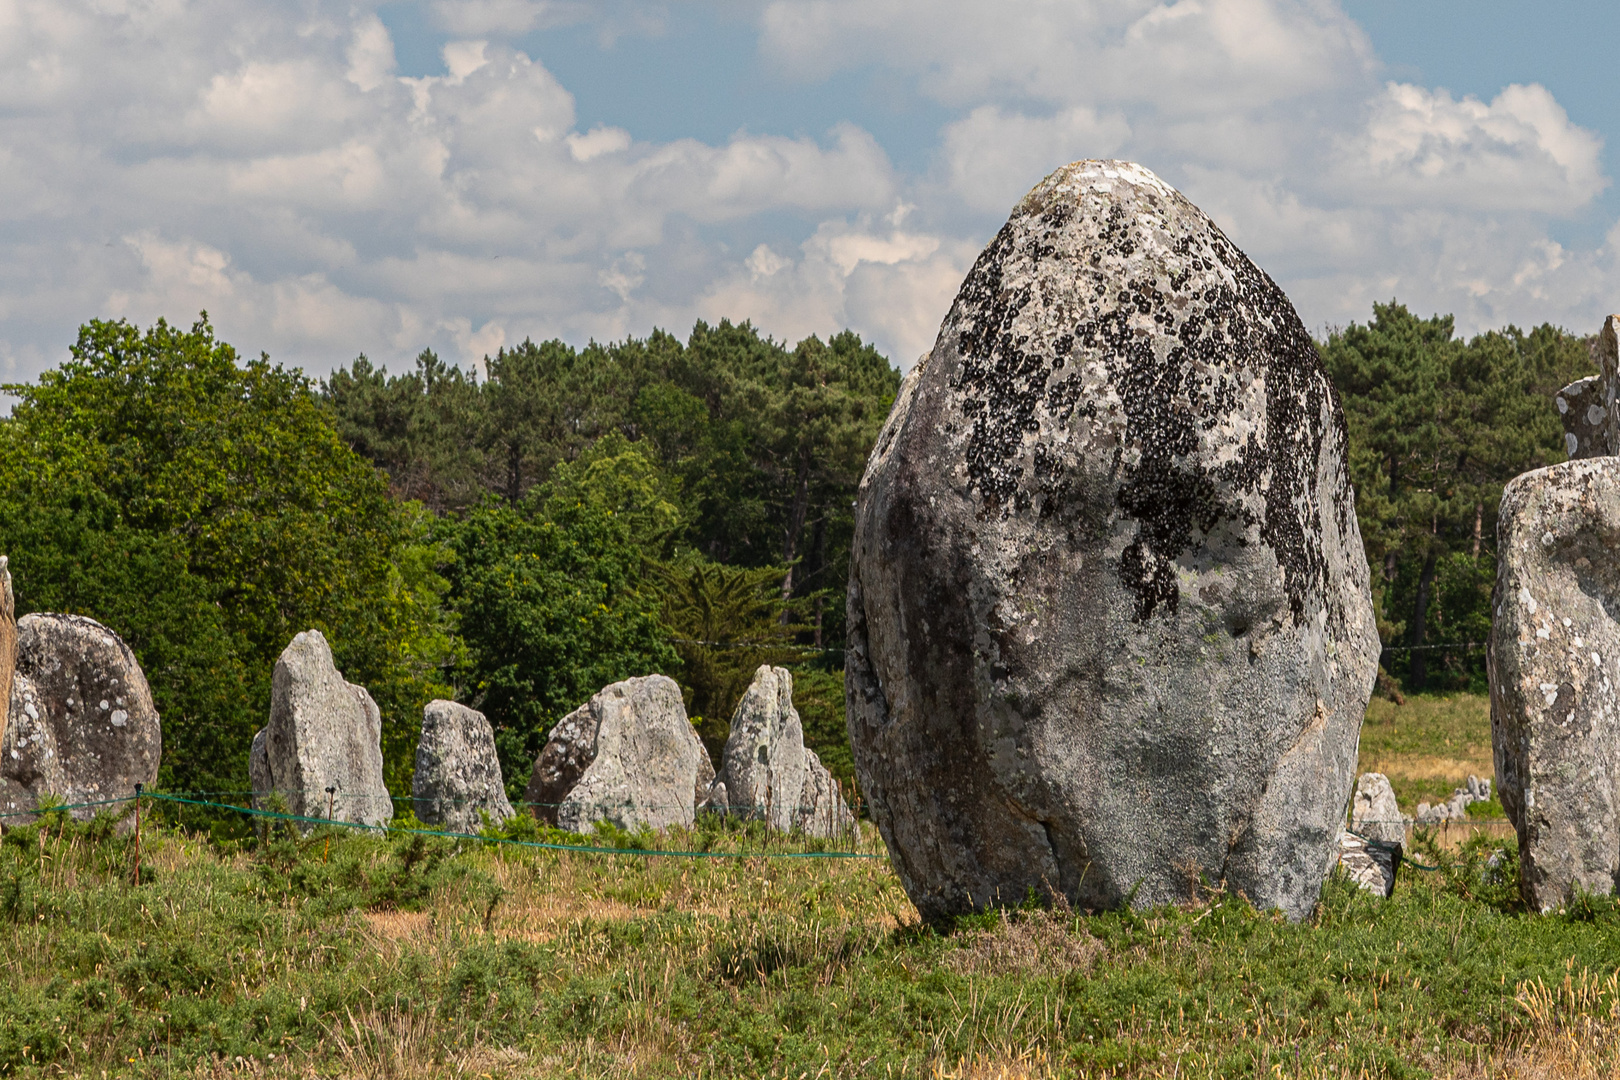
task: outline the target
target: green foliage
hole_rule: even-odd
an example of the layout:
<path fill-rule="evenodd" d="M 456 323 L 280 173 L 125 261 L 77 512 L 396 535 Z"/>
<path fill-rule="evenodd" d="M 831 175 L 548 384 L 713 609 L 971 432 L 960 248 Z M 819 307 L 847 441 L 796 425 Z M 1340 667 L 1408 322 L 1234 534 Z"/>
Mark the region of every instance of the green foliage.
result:
<path fill-rule="evenodd" d="M 1490 594 L 1495 576 L 1496 514 L 1504 484 L 1517 474 L 1565 459 L 1561 422 L 1550 401 L 1560 387 L 1592 371 L 1589 343 L 1545 324 L 1526 334 L 1513 326 L 1464 341 L 1454 338 L 1451 316 L 1419 319 L 1398 303 L 1376 304 L 1372 321 L 1333 333 L 1321 348 L 1324 362 L 1342 400 L 1350 435 L 1350 469 L 1356 492 L 1358 518 L 1373 580 L 1386 666 L 1413 688 L 1484 688 L 1483 651 L 1463 646 L 1484 641 L 1490 623 Z"/>
<path fill-rule="evenodd" d="M 393 493 L 402 498 L 419 500 L 435 510 L 477 501 L 484 489 L 483 456 L 477 450 L 483 413 L 482 388 L 475 377 L 445 364 L 429 349 L 418 355 L 415 371 L 393 378 L 362 355 L 347 367 L 339 368 L 320 386 L 341 440 L 386 473 Z"/>
<path fill-rule="evenodd" d="M 795 706 L 800 715 L 806 745 L 814 751 L 831 774 L 846 785 L 846 799 L 852 798 L 855 781 L 854 764 L 846 727 L 843 665 L 830 668 L 820 663 L 810 661 L 793 668 Z"/>
<path fill-rule="evenodd" d="M 411 530 L 374 470 L 341 442 L 303 376 L 260 359 L 243 362 L 203 319 L 186 332 L 161 322 L 144 332 L 125 322 L 92 322 L 82 327 L 70 360 L 32 386 L 6 387 L 21 402 L 0 428 L 0 532 L 11 555 L 19 612 L 48 610 L 88 614 L 122 634 L 143 665 L 165 725 L 164 784 L 230 789 L 242 785 L 251 733 L 264 722 L 273 660 L 296 632 L 316 626 L 326 632 L 349 679 L 367 684 L 383 711 L 390 780 L 404 783 L 421 705 L 440 690 L 430 678 L 445 649 L 444 628 L 431 611 L 432 586 L 419 561 L 408 581 L 397 560 Z"/>
<path fill-rule="evenodd" d="M 524 789 L 531 766 L 554 723 L 610 682 L 673 668 L 675 660 L 657 616 L 658 600 L 640 586 L 642 555 L 624 521 L 596 501 L 528 500 L 518 509 L 492 500 L 442 522 L 442 535 L 456 556 L 446 570 L 468 655 L 464 694 L 492 723 L 508 792 L 515 797 Z"/>
<path fill-rule="evenodd" d="M 693 559 L 657 568 L 662 620 L 672 633 L 672 644 L 681 661 L 680 678 L 687 690 L 687 707 L 714 761 L 719 761 L 732 714 L 760 665 L 792 663 L 804 652 L 793 644 L 795 630 L 779 591 L 782 568 L 771 566 L 749 570 Z"/>
<path fill-rule="evenodd" d="M 1456 848 L 1448 848 L 1440 842 L 1438 829 L 1420 828 L 1414 831 L 1412 847 L 1419 862 L 1429 868 L 1418 872 L 1434 874 L 1437 886 L 1464 900 L 1481 902 L 1505 913 L 1519 913 L 1526 910 L 1520 891 L 1520 864 L 1516 839 L 1474 835 Z"/>
<path fill-rule="evenodd" d="M 740 1077 L 841 1071 L 848 1075 L 1101 1075 L 1104 1068 L 1141 1076 L 1507 1075 L 1527 1061 L 1551 1075 L 1611 1075 L 1616 994 L 1605 975 L 1620 966 L 1620 913 L 1611 897 L 1579 896 L 1550 917 L 1520 910 L 1512 845 L 1422 853 L 1433 873 L 1406 867 L 1394 898 L 1380 901 L 1335 877 L 1313 917 L 1296 924 L 1217 890 L 1183 907 L 1087 914 L 1029 906 L 965 918 L 947 935 L 920 927 L 885 861 L 679 859 L 565 854 L 336 831 L 223 856 L 182 833 L 148 830 L 145 853 L 165 870 L 140 888 L 128 886 L 130 840 L 109 827 L 54 820 L 8 832 L 0 847 L 0 950 L 8 991 L 0 1002 L 0 1072 L 173 1076 L 223 1067 L 267 1075 L 689 1075 Z M 710 851 L 757 851 L 759 836 L 714 821 Z M 659 848 L 690 844 L 683 834 L 654 838 Z"/>
<path fill-rule="evenodd" d="M 614 517 L 622 525 L 630 542 L 649 558 L 669 552 L 686 527 L 679 482 L 662 468 L 655 455 L 650 457 L 645 444 L 631 442 L 617 431 L 610 431 L 584 451 L 578 459 L 558 465 L 540 490 L 540 503 L 549 516 L 558 516 L 577 503 Z"/>
<path fill-rule="evenodd" d="M 723 321 L 715 327 L 699 321 L 686 343 L 664 332 L 576 351 L 562 342 L 524 343 L 487 359 L 488 378 L 481 383 L 423 354 L 415 372 L 391 377 L 362 358 L 333 374 L 323 388 L 346 442 L 388 472 L 395 490 L 440 510 L 469 508 L 490 492 L 515 508 L 536 486 L 567 487 L 581 483 L 580 468 L 607 472 L 639 488 L 640 508 L 651 516 L 631 532 L 649 537 L 659 558 L 693 548 L 712 561 L 751 568 L 777 567 L 777 588 L 805 609 L 804 643 L 837 647 L 841 640 L 854 491 L 868 450 L 892 403 L 900 377 L 882 356 L 853 333 L 803 340 L 791 350 L 748 325 Z M 633 480 L 623 464 L 607 464 L 627 447 L 646 460 L 649 469 Z"/>

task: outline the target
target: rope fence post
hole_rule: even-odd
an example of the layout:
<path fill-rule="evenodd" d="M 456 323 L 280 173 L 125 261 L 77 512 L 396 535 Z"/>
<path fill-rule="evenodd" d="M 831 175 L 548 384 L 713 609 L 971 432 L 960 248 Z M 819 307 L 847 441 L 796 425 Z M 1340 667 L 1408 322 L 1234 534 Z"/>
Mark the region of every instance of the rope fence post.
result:
<path fill-rule="evenodd" d="M 328 786 L 325 790 L 328 795 L 328 811 L 327 815 L 328 823 L 333 819 L 336 785 Z M 330 841 L 331 837 L 329 830 L 325 843 L 325 849 L 323 855 L 323 865 L 329 862 Z"/>
<path fill-rule="evenodd" d="M 144 785 L 138 781 L 135 785 L 135 826 L 134 869 L 133 884 L 137 886 L 140 884 L 141 871 L 142 839 L 141 797 Z"/>

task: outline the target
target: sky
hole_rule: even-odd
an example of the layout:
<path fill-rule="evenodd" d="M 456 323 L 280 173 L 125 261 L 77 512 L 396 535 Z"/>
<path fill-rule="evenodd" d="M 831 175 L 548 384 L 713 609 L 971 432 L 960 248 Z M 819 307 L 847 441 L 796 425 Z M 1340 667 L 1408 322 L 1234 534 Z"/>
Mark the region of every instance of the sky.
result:
<path fill-rule="evenodd" d="M 1373 303 L 1396 298 L 1421 314 L 1453 313 L 1460 333 L 1551 322 L 1587 334 L 1620 305 L 1620 66 L 1611 62 L 1620 4 L 1434 0 L 670 0 L 358 0 L 0 0 L 0 382 L 31 381 L 66 358 L 80 324 L 94 317 L 190 324 L 204 309 L 221 339 L 319 376 L 363 353 L 399 372 L 425 347 L 464 366 L 527 337 L 583 344 L 731 317 L 788 342 L 853 328 L 905 369 L 928 350 L 962 278 L 1022 194 L 1058 165 L 1089 156 L 1137 160 L 1180 189 L 1283 286 L 1313 333 L 1371 318 Z"/>

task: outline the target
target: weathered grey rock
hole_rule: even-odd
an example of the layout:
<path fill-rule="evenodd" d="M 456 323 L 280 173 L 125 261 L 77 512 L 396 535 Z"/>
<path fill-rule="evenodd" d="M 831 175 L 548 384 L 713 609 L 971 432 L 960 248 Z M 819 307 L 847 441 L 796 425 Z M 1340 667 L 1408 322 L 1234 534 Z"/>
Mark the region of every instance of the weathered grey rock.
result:
<path fill-rule="evenodd" d="M 454 831 L 477 833 L 483 826 L 484 813 L 497 825 L 513 816 L 513 810 L 506 796 L 492 728 L 483 714 L 455 702 L 437 699 L 426 706 L 415 761 L 413 780 L 413 803 L 418 820 Z"/>
<path fill-rule="evenodd" d="M 1393 893 L 1400 852 L 1399 845 L 1386 845 L 1369 840 L 1350 831 L 1340 831 L 1338 839 L 1338 863 L 1355 884 L 1381 898 L 1388 898 Z"/>
<path fill-rule="evenodd" d="M 678 685 L 663 675 L 651 675 L 611 684 L 557 724 L 536 761 L 524 799 L 535 806 L 536 817 L 571 831 L 583 831 L 599 820 L 607 820 L 622 828 L 692 826 L 700 777 L 714 774 L 708 755 L 687 716 Z"/>
<path fill-rule="evenodd" d="M 845 803 L 837 782 L 825 767 L 816 753 L 807 747 L 805 751 L 806 761 L 805 781 L 798 804 L 798 815 L 793 826 L 807 836 L 829 839 L 845 834 L 854 824 L 853 814 Z"/>
<path fill-rule="evenodd" d="M 17 632 L 14 597 L 7 556 L 0 555 L 0 745 L 4 744 L 8 720 L 13 678 L 16 666 Z"/>
<path fill-rule="evenodd" d="M 1615 690 L 1620 678 L 1620 566 L 1620 458 L 1596 456 L 1522 474 L 1507 485 L 1499 508 L 1498 573 L 1489 656 L 1497 793 L 1519 836 L 1524 899 L 1538 911 L 1558 907 L 1575 888 L 1605 894 L 1613 892 L 1620 866 L 1620 724 Z"/>
<path fill-rule="evenodd" d="M 18 621 L 15 671 L 9 697 L 10 720 L 0 747 L 0 814 L 32 810 L 40 796 L 50 794 L 71 805 L 132 796 L 136 784 L 151 785 L 157 778 L 162 746 L 161 723 L 148 685 L 131 649 L 116 633 L 92 619 L 74 615 L 31 614 Z M 73 815 L 87 820 L 102 808 L 86 807 Z M 32 818 L 7 816 L 5 824 L 17 824 Z"/>
<path fill-rule="evenodd" d="M 1450 798 L 1443 802 L 1432 805 L 1425 801 L 1418 804 L 1414 823 L 1420 826 L 1432 826 L 1461 821 L 1468 819 L 1468 807 L 1477 802 L 1489 801 L 1491 784 L 1471 774 L 1463 787 L 1456 788 Z"/>
<path fill-rule="evenodd" d="M 365 688 L 346 682 L 335 667 L 329 644 L 320 630 L 309 630 L 296 635 L 277 660 L 273 673 L 270 721 L 255 738 L 250 753 L 250 775 L 257 805 L 265 805 L 270 791 L 278 792 L 292 815 L 328 818 L 328 787 L 333 787 L 330 816 L 334 820 L 375 826 L 387 823 L 393 816 L 392 800 L 384 783 L 380 711 Z"/>
<path fill-rule="evenodd" d="M 1390 844 L 1404 844 L 1406 820 L 1401 812 L 1389 781 L 1383 773 L 1365 773 L 1358 778 L 1352 806 L 1352 830 L 1364 838 Z"/>
<path fill-rule="evenodd" d="M 1604 401 L 1605 393 L 1603 380 L 1598 376 L 1589 376 L 1572 383 L 1555 394 L 1555 404 L 1564 426 L 1566 451 L 1571 460 L 1610 455 L 1607 430 L 1608 410 Z"/>
<path fill-rule="evenodd" d="M 1298 919 L 1312 909 L 1330 867 L 1353 777 L 1360 720 L 1375 681 L 1379 646 L 1346 461 L 1344 416 L 1307 333 L 1284 294 L 1195 207 L 1141 166 L 1090 160 L 1059 169 L 1028 194 L 965 280 L 929 357 L 907 376 L 860 485 L 848 602 L 847 707 L 858 778 L 910 897 L 930 921 L 1043 891 L 1090 909 L 1186 900 L 1200 875 Z"/>
<path fill-rule="evenodd" d="M 785 831 L 800 829 L 809 835 L 830 838 L 847 829 L 852 817 L 837 790 L 837 786 L 814 752 L 804 746 L 801 719 L 792 702 L 792 676 L 786 669 L 762 664 L 734 713 L 711 806 L 723 800 L 730 814 L 767 821 L 770 828 Z"/>
<path fill-rule="evenodd" d="M 1554 400 L 1564 427 L 1566 452 L 1571 460 L 1620 454 L 1620 414 L 1616 407 L 1616 394 L 1620 387 L 1620 316 L 1609 315 L 1592 344 L 1592 357 L 1600 370 L 1600 374 L 1578 380 L 1558 391 Z"/>
<path fill-rule="evenodd" d="M 34 810 L 41 795 L 53 795 L 61 799 L 68 786 L 64 762 L 59 752 L 49 709 L 26 676 L 19 673 L 14 676 L 9 703 L 12 718 L 0 747 L 0 816 L 0 826 L 9 827 L 35 821 Z"/>
<path fill-rule="evenodd" d="M 1620 410 L 1617 406 L 1617 396 L 1620 392 L 1620 315 L 1611 314 L 1605 318 L 1604 324 L 1597 338 L 1598 359 L 1602 392 L 1601 404 L 1605 415 L 1603 420 L 1605 453 L 1612 455 L 1620 454 Z"/>
<path fill-rule="evenodd" d="M 714 812 L 724 814 L 729 812 L 729 794 L 724 780 L 716 778 L 712 783 L 706 794 L 698 799 L 697 808 L 699 812 Z"/>

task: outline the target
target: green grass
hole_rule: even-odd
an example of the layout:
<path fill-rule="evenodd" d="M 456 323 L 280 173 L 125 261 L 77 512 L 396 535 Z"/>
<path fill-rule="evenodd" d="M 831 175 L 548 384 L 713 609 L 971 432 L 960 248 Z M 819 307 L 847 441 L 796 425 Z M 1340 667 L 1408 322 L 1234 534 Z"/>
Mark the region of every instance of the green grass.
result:
<path fill-rule="evenodd" d="M 1358 772 L 1378 771 L 1387 774 L 1403 810 L 1411 814 L 1419 801 L 1435 802 L 1449 797 L 1472 774 L 1488 779 L 1494 776 L 1488 696 L 1473 694 L 1458 694 L 1442 696 L 1409 696 L 1399 705 L 1383 698 L 1374 698 L 1368 707 L 1361 732 Z"/>
<path fill-rule="evenodd" d="M 1220 892 L 1183 907 L 1090 915 L 1038 909 L 973 917 L 944 935 L 922 927 L 885 861 L 654 858 L 545 852 L 475 843 L 336 832 L 232 846 L 157 828 L 144 835 L 142 884 L 132 885 L 133 842 L 103 822 L 78 826 L 58 816 L 6 832 L 0 850 L 0 1075 L 545 1076 L 1383 1076 L 1558 1075 L 1613 1066 L 1620 1011 L 1620 915 L 1612 901 L 1583 901 L 1570 912 L 1542 918 L 1517 910 L 1514 859 L 1492 870 L 1479 843 L 1454 860 L 1432 848 L 1421 856 L 1443 870 L 1406 875 L 1394 900 L 1380 903 L 1333 880 L 1315 917 L 1297 926 Z M 660 837 L 664 844 L 757 850 L 759 835 L 712 829 Z"/>

